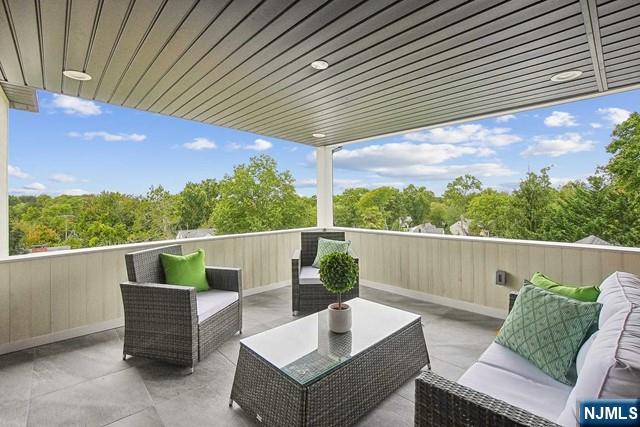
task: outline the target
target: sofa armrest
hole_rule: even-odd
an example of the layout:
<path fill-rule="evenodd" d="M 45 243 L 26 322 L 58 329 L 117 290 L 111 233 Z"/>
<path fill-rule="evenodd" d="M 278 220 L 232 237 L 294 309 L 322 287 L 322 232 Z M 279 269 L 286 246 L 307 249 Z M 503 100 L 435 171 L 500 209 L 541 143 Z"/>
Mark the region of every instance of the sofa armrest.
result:
<path fill-rule="evenodd" d="M 242 272 L 240 268 L 216 267 L 208 266 L 205 268 L 207 281 L 211 289 L 234 291 L 240 293 L 240 297 L 241 299 L 242 285 Z"/>
<path fill-rule="evenodd" d="M 512 291 L 514 292 L 510 292 L 509 297 L 509 303 L 508 310 L 510 313 L 512 309 L 516 299 L 518 295 L 518 292 Z"/>
<path fill-rule="evenodd" d="M 181 286 L 164 284 L 123 282 L 120 286 L 122 295 L 126 327 L 133 327 L 146 325 L 145 329 L 162 330 L 169 330 L 173 333 L 180 335 L 191 335 L 194 326 L 197 327 L 197 316 L 196 291 L 194 287 Z"/>
<path fill-rule="evenodd" d="M 557 427 L 557 424 L 517 407 L 444 378 L 430 371 L 423 371 L 415 381 L 415 426 L 436 426 L 440 425 L 455 426 L 502 426 L 507 427 L 532 426 L 541 427 L 552 426 Z"/>
<path fill-rule="evenodd" d="M 299 274 L 302 266 L 301 264 L 300 255 L 301 251 L 299 250 L 295 250 L 292 256 L 291 262 L 292 268 L 292 272 L 297 272 L 299 278 Z"/>

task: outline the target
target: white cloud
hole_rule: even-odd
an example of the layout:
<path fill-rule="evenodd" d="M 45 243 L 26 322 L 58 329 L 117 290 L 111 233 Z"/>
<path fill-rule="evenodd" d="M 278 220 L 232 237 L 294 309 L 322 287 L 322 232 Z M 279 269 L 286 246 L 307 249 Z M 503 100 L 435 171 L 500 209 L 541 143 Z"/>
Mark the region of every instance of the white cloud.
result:
<path fill-rule="evenodd" d="M 369 188 L 371 189 L 385 186 L 392 187 L 402 188 L 406 186 L 406 183 L 397 181 L 383 182 L 377 182 L 365 181 L 361 179 L 356 179 L 334 178 L 334 189 L 342 189 L 358 187 Z M 309 179 L 305 179 L 297 180 L 295 186 L 298 188 L 316 188 L 316 178 L 311 178 Z"/>
<path fill-rule="evenodd" d="M 62 191 L 61 195 L 74 196 L 78 196 L 87 195 L 91 194 L 91 192 L 81 189 L 70 189 Z"/>
<path fill-rule="evenodd" d="M 45 191 L 47 187 L 43 184 L 38 182 L 33 182 L 33 183 L 23 186 L 24 189 L 28 190 L 41 191 Z"/>
<path fill-rule="evenodd" d="M 71 132 L 67 133 L 67 136 L 76 138 L 80 138 L 86 140 L 101 139 L 105 141 L 112 142 L 117 141 L 115 142 L 126 141 L 139 142 L 143 141 L 147 138 L 145 134 L 130 133 L 132 134 L 120 133 L 116 134 L 103 131 L 92 131 L 88 132 Z"/>
<path fill-rule="evenodd" d="M 263 151 L 267 150 L 273 147 L 273 145 L 271 142 L 261 139 L 256 139 L 253 144 L 248 145 L 244 148 L 248 150 Z"/>
<path fill-rule="evenodd" d="M 394 168 L 388 167 L 371 169 L 371 171 L 381 176 L 394 177 L 406 177 L 436 180 L 445 180 L 452 179 L 460 175 L 469 174 L 479 177 L 497 177 L 510 176 L 517 173 L 502 164 L 495 162 L 490 163 L 482 163 L 432 166 L 426 165 L 412 165 L 399 168 Z"/>
<path fill-rule="evenodd" d="M 621 108 L 613 107 L 608 108 L 599 108 L 597 111 L 600 115 L 612 125 L 614 126 L 626 120 L 630 116 L 631 112 L 627 110 Z"/>
<path fill-rule="evenodd" d="M 191 142 L 183 144 L 183 147 L 190 150 L 195 150 L 197 151 L 214 149 L 217 148 L 215 142 L 203 137 L 198 137 Z"/>
<path fill-rule="evenodd" d="M 511 120 L 516 118 L 516 116 L 512 114 L 508 114 L 506 115 L 499 116 L 494 120 L 499 123 L 505 123 Z"/>
<path fill-rule="evenodd" d="M 581 180 L 583 178 L 577 177 L 549 177 L 550 181 L 553 186 L 557 187 L 561 187 L 569 183 L 569 182 Z"/>
<path fill-rule="evenodd" d="M 506 146 L 521 141 L 520 136 L 510 133 L 510 128 L 495 127 L 497 128 L 488 128 L 482 125 L 476 124 L 465 124 L 463 125 L 440 128 L 436 128 L 421 132 L 414 132 L 404 135 L 407 140 L 421 142 L 427 142 L 439 144 L 477 144 L 495 146 Z"/>
<path fill-rule="evenodd" d="M 568 112 L 554 111 L 544 119 L 544 124 L 549 127 L 567 127 L 578 126 L 574 116 Z"/>
<path fill-rule="evenodd" d="M 544 137 L 540 136 L 534 137 L 534 143 L 528 146 L 521 154 L 524 156 L 542 156 L 557 157 L 568 154 L 573 153 L 589 151 L 593 149 L 595 142 L 590 140 L 585 140 L 579 133 L 567 133 L 553 137 Z"/>
<path fill-rule="evenodd" d="M 27 173 L 23 171 L 19 167 L 9 164 L 8 167 L 8 175 L 19 179 L 26 179 L 30 177 L 31 176 Z"/>
<path fill-rule="evenodd" d="M 590 123 L 590 126 L 595 129 L 601 128 L 602 126 L 602 124 L 601 123 L 593 122 L 594 123 Z"/>
<path fill-rule="evenodd" d="M 64 183 L 68 183 L 75 182 L 77 179 L 73 176 L 68 174 L 62 173 L 54 173 L 49 176 L 50 180 L 55 182 Z"/>
<path fill-rule="evenodd" d="M 72 115 L 87 116 L 94 116 L 102 114 L 101 106 L 97 105 L 95 102 L 81 99 L 80 98 L 72 97 L 66 95 L 54 94 L 53 97 L 53 106 L 57 108 L 62 109 L 64 113 Z"/>

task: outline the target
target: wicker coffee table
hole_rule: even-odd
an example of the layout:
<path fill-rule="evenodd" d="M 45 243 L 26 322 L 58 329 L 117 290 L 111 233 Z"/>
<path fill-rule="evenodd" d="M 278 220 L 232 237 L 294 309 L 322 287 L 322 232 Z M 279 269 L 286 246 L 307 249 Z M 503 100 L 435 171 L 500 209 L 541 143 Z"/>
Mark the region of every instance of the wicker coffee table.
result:
<path fill-rule="evenodd" d="M 329 331 L 326 310 L 241 340 L 240 351 L 231 395 L 230 406 L 235 401 L 242 409 L 266 425 L 291 426 L 346 426 L 354 423 L 430 362 L 419 315 L 382 305 L 359 298 L 348 301 L 353 311 L 353 328 L 347 334 L 335 334 Z"/>

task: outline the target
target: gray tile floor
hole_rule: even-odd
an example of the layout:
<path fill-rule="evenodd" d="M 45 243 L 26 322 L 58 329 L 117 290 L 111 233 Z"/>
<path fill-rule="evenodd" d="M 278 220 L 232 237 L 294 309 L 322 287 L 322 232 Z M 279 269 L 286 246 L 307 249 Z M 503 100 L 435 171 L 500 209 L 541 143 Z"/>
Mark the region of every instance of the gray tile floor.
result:
<path fill-rule="evenodd" d="M 194 374 L 188 376 L 184 369 L 135 357 L 121 361 L 123 330 L 117 329 L 7 355 L 0 356 L 0 426 L 73 426 L 235 426 L 254 425 L 253 421 L 236 406 L 231 410 L 227 405 L 239 349 L 239 337 L 235 337 L 197 366 Z M 455 381 L 492 341 L 501 322 L 495 319 L 368 288 L 361 288 L 361 297 L 421 314 L 433 370 Z M 243 337 L 258 333 L 293 320 L 290 313 L 290 287 L 245 297 Z M 413 426 L 413 381 L 409 381 L 359 422 L 363 426 Z"/>

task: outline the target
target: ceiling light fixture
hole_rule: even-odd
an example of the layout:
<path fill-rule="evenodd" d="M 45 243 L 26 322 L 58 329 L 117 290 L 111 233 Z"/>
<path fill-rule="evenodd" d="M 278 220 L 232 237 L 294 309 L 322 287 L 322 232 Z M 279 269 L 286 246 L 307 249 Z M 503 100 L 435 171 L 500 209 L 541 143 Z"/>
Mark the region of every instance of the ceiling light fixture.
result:
<path fill-rule="evenodd" d="M 312 136 L 316 138 L 324 138 L 326 135 L 322 133 L 313 133 Z"/>
<path fill-rule="evenodd" d="M 72 70 L 63 70 L 63 75 L 71 79 L 81 81 L 86 81 L 91 80 L 92 77 L 88 74 L 80 71 Z"/>
<path fill-rule="evenodd" d="M 314 61 L 310 64 L 312 68 L 316 69 L 317 70 L 324 70 L 328 68 L 329 64 L 325 61 L 321 60 L 316 60 L 318 61 Z"/>
<path fill-rule="evenodd" d="M 577 78 L 581 76 L 582 75 L 582 71 L 578 70 L 569 70 L 571 71 L 567 71 L 556 74 L 551 77 L 550 80 L 554 82 L 563 82 L 572 80 Z"/>

